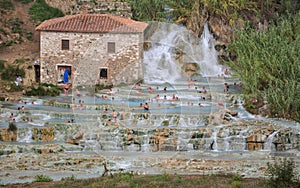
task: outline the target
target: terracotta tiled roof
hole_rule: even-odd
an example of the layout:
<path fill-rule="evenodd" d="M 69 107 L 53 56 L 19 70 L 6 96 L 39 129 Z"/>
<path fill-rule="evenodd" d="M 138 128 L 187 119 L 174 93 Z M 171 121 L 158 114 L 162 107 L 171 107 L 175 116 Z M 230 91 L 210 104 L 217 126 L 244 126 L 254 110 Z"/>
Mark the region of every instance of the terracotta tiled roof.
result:
<path fill-rule="evenodd" d="M 38 31 L 44 31 L 67 32 L 79 32 L 100 33 L 114 32 L 123 33 L 130 33 L 143 32 L 148 24 L 144 23 L 145 22 L 140 22 L 125 18 L 123 18 L 107 14 L 79 14 L 75 15 L 70 15 L 58 18 L 47 20 L 40 24 L 36 29 Z"/>

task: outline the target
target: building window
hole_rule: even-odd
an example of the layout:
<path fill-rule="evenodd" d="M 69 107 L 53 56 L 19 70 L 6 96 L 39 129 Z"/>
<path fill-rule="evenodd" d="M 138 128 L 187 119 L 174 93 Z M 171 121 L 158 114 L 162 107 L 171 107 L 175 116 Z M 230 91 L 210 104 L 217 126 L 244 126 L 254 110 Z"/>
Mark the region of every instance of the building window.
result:
<path fill-rule="evenodd" d="M 100 79 L 107 79 L 108 75 L 107 74 L 107 68 L 101 68 L 100 71 Z"/>
<path fill-rule="evenodd" d="M 113 42 L 108 42 L 108 53 L 115 53 L 115 43 Z"/>
<path fill-rule="evenodd" d="M 61 46 L 62 48 L 62 50 L 69 50 L 69 40 L 62 40 Z"/>

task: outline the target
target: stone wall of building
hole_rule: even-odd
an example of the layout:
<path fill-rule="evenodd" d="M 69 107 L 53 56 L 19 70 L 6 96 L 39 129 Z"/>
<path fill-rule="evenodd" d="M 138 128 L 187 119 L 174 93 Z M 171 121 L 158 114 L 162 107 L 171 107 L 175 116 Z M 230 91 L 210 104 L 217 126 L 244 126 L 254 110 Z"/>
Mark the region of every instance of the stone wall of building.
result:
<path fill-rule="evenodd" d="M 94 33 L 83 33 L 61 32 L 41 32 L 41 82 L 51 83 L 56 84 L 58 79 L 59 66 L 71 66 L 71 80 L 76 85 L 96 84 L 98 83 L 118 85 L 123 82 L 126 83 L 130 83 L 143 78 L 143 64 L 142 60 L 143 56 L 143 43 L 144 37 L 143 33 L 130 33 L 126 34 L 122 33 L 108 33 L 104 34 Z M 107 68 L 108 72 L 108 79 L 100 79 L 100 68 Z M 69 50 L 61 50 L 61 40 L 69 40 L 70 46 Z M 108 42 L 115 42 L 115 53 L 108 53 Z"/>

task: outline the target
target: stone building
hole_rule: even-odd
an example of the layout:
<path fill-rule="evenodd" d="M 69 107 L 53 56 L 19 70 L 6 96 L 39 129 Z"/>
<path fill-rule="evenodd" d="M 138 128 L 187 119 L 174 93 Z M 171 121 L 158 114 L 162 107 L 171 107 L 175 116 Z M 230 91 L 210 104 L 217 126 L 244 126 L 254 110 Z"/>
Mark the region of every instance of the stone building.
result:
<path fill-rule="evenodd" d="M 65 75 L 67 75 L 68 80 L 75 85 L 106 84 L 110 84 L 117 85 L 121 83 L 131 83 L 143 79 L 143 54 L 144 32 L 149 24 L 107 14 L 87 14 L 83 13 L 81 14 L 73 15 L 47 20 L 40 24 L 36 29 L 40 34 L 40 82 L 47 83 L 59 84 L 64 82 Z"/>

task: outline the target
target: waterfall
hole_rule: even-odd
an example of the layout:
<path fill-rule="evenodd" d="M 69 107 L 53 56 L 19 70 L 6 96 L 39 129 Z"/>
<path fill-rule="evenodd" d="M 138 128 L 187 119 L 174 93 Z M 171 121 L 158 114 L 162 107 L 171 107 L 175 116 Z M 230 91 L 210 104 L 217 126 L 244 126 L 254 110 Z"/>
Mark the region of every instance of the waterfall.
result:
<path fill-rule="evenodd" d="M 184 32 L 185 29 L 182 27 L 175 27 L 174 25 L 166 24 L 159 24 L 160 28 L 151 38 L 152 47 L 144 53 L 144 61 L 146 70 L 145 73 L 145 82 L 149 83 L 153 83 L 162 82 L 160 83 L 168 82 L 173 83 L 176 79 L 180 78 L 180 71 L 175 61 L 172 57 L 172 48 L 176 47 L 175 41 L 177 37 L 181 35 L 180 33 Z"/>
<path fill-rule="evenodd" d="M 22 139 L 18 140 L 18 142 L 22 142 L 29 143 L 32 141 L 32 131 L 30 128 L 26 134 L 26 136 Z"/>
<path fill-rule="evenodd" d="M 219 130 L 217 129 L 216 131 L 215 129 L 213 133 L 212 131 L 212 142 L 210 144 L 210 150 L 217 151 L 218 151 L 218 145 L 217 138 L 217 134 Z"/>
<path fill-rule="evenodd" d="M 268 137 L 265 143 L 264 144 L 264 149 L 262 150 L 271 151 L 272 151 L 272 142 L 275 135 L 276 137 L 276 135 L 280 130 L 280 129 L 276 131 L 275 131 L 270 135 Z"/>
<path fill-rule="evenodd" d="M 222 74 L 222 67 L 219 65 L 218 60 L 218 55 L 216 50 L 215 49 L 215 40 L 209 30 L 208 25 L 209 24 L 205 23 L 203 32 L 201 37 L 201 41 L 200 50 L 199 50 L 202 54 L 202 58 L 201 60 L 197 62 L 201 68 L 201 72 L 203 76 L 216 76 Z"/>
<path fill-rule="evenodd" d="M 222 74 L 222 66 L 219 65 L 218 60 L 218 55 L 214 47 L 215 43 L 213 36 L 209 31 L 207 22 L 205 25 L 202 36 L 199 38 L 195 36 L 184 27 L 173 24 L 165 23 L 159 23 L 156 32 L 150 37 L 151 48 L 144 52 L 145 76 L 145 83 L 176 83 L 176 81 L 183 77 L 184 70 L 182 70 L 184 64 L 188 63 L 197 64 L 200 68 L 197 73 L 203 76 L 217 76 Z"/>

